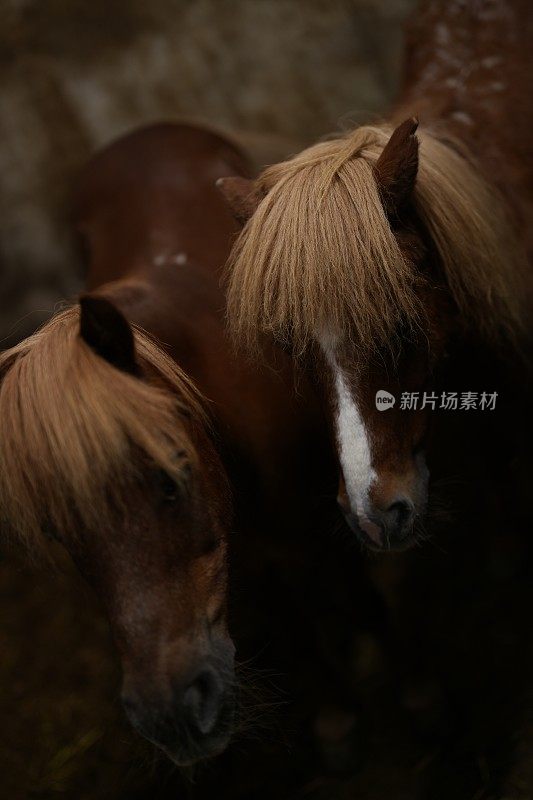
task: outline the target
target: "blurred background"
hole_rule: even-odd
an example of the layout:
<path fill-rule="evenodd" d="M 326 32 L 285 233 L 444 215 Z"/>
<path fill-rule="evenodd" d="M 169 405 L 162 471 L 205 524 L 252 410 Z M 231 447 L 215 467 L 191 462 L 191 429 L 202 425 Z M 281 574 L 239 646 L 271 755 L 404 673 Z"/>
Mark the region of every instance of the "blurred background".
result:
<path fill-rule="evenodd" d="M 473 549 L 464 559 L 461 578 L 441 550 L 415 554 L 418 578 L 406 603 L 415 618 L 425 604 L 425 633 L 435 646 L 432 657 L 455 690 L 459 703 L 451 720 L 439 682 L 430 675 L 398 691 L 399 676 L 387 673 L 384 654 L 371 626 L 357 630 L 357 647 L 350 668 L 362 705 L 348 711 L 325 705 L 308 724 L 314 744 L 299 749 L 299 730 L 287 724 L 289 700 L 272 674 L 257 677 L 256 720 L 247 739 L 236 744 L 220 767 L 209 765 L 184 777 L 126 726 L 118 700 L 119 675 L 104 615 L 78 574 L 60 555 L 54 568 L 30 563 L 25 555 L 3 544 L 0 559 L 0 796 L 8 798 L 209 798 L 215 800 L 304 800 L 530 800 L 533 783 L 531 689 L 524 677 L 533 661 L 517 633 L 530 628 L 531 590 L 521 581 L 518 556 L 503 578 L 479 570 Z M 415 0 L 0 0 L 0 338 L 4 348 L 26 336 L 52 313 L 57 303 L 81 289 L 84 279 L 68 223 L 69 195 L 78 172 L 93 151 L 137 126 L 158 120 L 195 120 L 229 133 L 246 147 L 258 166 L 277 160 L 330 131 L 386 113 L 401 78 L 402 26 Z M 463 592 L 444 623 L 440 605 L 451 600 L 430 592 L 436 574 L 444 587 L 452 574 Z M 332 541 L 318 563 L 333 562 L 323 581 L 334 587 L 344 552 L 340 543 Z M 351 623 L 326 607 L 316 638 L 327 643 L 338 618 L 348 630 Z M 375 585 L 395 586 L 395 561 L 390 559 L 377 577 Z M 470 519 L 452 536 L 468 538 Z M 482 588 L 476 595 L 471 582 L 474 573 Z M 357 573 L 347 576 L 354 584 L 365 579 Z M 512 710 L 505 693 L 514 689 Z M 363 734 L 358 726 L 359 716 L 366 718 Z"/>
<path fill-rule="evenodd" d="M 156 120 L 193 119 L 243 138 L 259 164 L 275 159 L 352 120 L 377 116 L 387 107 L 398 81 L 403 22 L 414 0 L 144 0 L 0 0 L 0 262 L 3 286 L 0 298 L 0 337 L 7 345 L 28 334 L 59 300 L 80 288 L 80 276 L 65 220 L 70 183 L 91 152 L 136 126 Z"/>

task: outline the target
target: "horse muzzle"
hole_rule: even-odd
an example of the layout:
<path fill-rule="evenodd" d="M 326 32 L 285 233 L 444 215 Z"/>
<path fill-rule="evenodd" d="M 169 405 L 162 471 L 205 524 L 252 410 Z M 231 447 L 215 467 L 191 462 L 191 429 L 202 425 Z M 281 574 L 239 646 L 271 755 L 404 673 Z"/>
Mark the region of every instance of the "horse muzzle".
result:
<path fill-rule="evenodd" d="M 155 679 L 134 683 L 127 679 L 122 694 L 122 701 L 125 712 L 132 726 L 147 739 L 159 747 L 178 765 L 185 766 L 213 756 L 223 751 L 229 742 L 234 728 L 236 702 L 233 659 L 231 653 L 231 661 L 207 658 L 196 663 L 188 669 L 186 674 L 179 674 L 167 681 L 158 690 Z"/>
<path fill-rule="evenodd" d="M 355 513 L 350 509 L 343 509 L 345 520 L 352 531 L 356 534 L 363 544 L 373 550 L 380 551 L 389 550 L 389 551 L 406 549 L 412 545 L 416 539 L 415 528 L 416 510 L 413 502 L 406 498 L 400 498 L 394 500 L 386 509 L 382 510 L 373 509 L 370 513 Z"/>

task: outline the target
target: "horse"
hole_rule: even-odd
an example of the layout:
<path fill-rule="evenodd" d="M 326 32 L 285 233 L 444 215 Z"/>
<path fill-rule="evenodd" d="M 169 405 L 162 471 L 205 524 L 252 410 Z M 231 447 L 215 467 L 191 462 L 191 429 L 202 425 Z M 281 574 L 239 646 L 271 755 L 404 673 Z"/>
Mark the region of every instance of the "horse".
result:
<path fill-rule="evenodd" d="M 130 134 L 94 156 L 78 179 L 72 202 L 72 219 L 87 265 L 87 291 L 37 332 L 0 356 L 0 503 L 3 521 L 31 552 L 43 547 L 48 537 L 59 541 L 104 602 L 123 668 L 121 700 L 131 724 L 180 766 L 214 755 L 225 749 L 236 727 L 235 647 L 227 629 L 227 550 L 230 533 L 245 524 L 243 506 L 262 507 L 266 525 L 273 523 L 267 511 L 277 496 L 297 491 L 282 469 L 301 448 L 289 445 L 308 413 L 287 400 L 289 363 L 258 370 L 234 356 L 224 332 L 223 296 L 218 279 L 237 228 L 214 182 L 237 171 L 249 175 L 247 159 L 232 143 L 210 131 L 183 125 L 161 124 Z M 241 512 L 232 513 L 233 497 Z M 277 440 L 271 431 L 286 432 Z"/>
<path fill-rule="evenodd" d="M 59 540 L 104 601 L 123 664 L 122 704 L 134 726 L 181 765 L 222 749 L 230 736 L 234 705 L 233 674 L 234 647 L 225 626 L 226 546 L 230 523 L 229 486 L 208 426 L 202 400 L 188 377 L 149 335 L 131 324 L 107 298 L 104 292 L 88 294 L 1 358 L 2 382 L 0 392 L 2 443 L 0 478 L 3 515 L 30 549 L 41 543 L 44 535 Z"/>
<path fill-rule="evenodd" d="M 219 186 L 242 229 L 227 266 L 229 327 L 238 346 L 260 354 L 259 334 L 279 343 L 309 368 L 327 395 L 340 469 L 338 502 L 352 531 L 372 550 L 403 549 L 423 539 L 430 508 L 428 455 L 435 430 L 433 410 L 445 407 L 442 393 L 437 393 L 442 367 L 450 377 L 472 380 L 478 369 L 482 391 L 498 388 L 497 363 L 517 361 L 530 345 L 531 284 L 527 264 L 533 250 L 531 234 L 533 166 L 530 144 L 531 96 L 526 82 L 531 70 L 531 20 L 525 0 L 467 2 L 430 2 L 416 12 L 409 32 L 404 89 L 389 119 L 329 137 L 282 162 L 265 168 L 255 181 L 238 176 L 221 180 Z M 472 389 L 472 385 L 446 385 L 441 389 Z"/>

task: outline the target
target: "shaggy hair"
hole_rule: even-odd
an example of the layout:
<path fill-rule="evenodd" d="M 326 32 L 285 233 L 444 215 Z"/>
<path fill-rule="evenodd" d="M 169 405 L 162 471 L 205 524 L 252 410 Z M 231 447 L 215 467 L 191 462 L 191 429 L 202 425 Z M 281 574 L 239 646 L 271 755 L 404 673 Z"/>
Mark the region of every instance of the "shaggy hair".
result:
<path fill-rule="evenodd" d="M 91 529 L 104 525 L 107 519 L 121 504 L 125 486 L 140 476 L 147 462 L 159 467 L 179 481 L 185 459 L 194 459 L 194 451 L 179 415 L 184 413 L 202 418 L 203 411 L 199 395 L 187 377 L 148 335 L 138 328 L 134 329 L 137 360 L 147 381 L 118 370 L 96 354 L 79 336 L 79 305 L 58 314 L 37 333 L 0 356 L 0 516 L 3 523 L 29 544 L 37 543 L 43 527 L 73 535 L 82 526 Z"/>
<path fill-rule="evenodd" d="M 323 331 L 350 337 L 355 345 L 367 351 L 392 342 L 401 323 L 416 327 L 425 320 L 418 293 L 422 280 L 414 265 L 405 261 L 385 214 L 372 168 L 393 132 L 390 126 L 362 127 L 342 137 L 316 144 L 289 160 L 267 168 L 258 179 L 258 189 L 265 195 L 236 242 L 228 265 L 228 319 L 236 341 L 256 348 L 260 331 L 272 333 L 279 339 L 289 341 L 299 354 Z M 449 288 L 467 326 L 492 339 L 514 334 L 522 325 L 522 257 L 496 192 L 483 181 L 474 167 L 459 151 L 425 131 L 419 131 L 420 152 L 414 204 L 438 251 Z"/>

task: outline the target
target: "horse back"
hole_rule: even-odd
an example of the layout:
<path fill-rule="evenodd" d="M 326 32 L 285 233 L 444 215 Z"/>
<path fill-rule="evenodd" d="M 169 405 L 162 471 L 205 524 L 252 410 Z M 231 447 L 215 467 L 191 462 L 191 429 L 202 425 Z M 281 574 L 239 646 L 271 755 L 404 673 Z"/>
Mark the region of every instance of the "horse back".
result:
<path fill-rule="evenodd" d="M 277 348 L 269 347 L 266 359 L 260 365 L 237 353 L 225 333 L 223 269 L 238 228 L 215 184 L 219 177 L 251 174 L 246 157 L 228 140 L 208 130 L 187 125 L 165 124 L 142 129 L 117 141 L 92 159 L 81 177 L 74 200 L 74 222 L 86 251 L 89 289 L 105 293 L 131 320 L 158 338 L 206 396 L 219 423 L 222 436 L 257 471 L 278 503 L 296 490 L 288 475 L 308 486 L 312 463 L 305 445 L 321 414 L 318 401 L 303 376 L 299 379 L 297 392 L 291 359 Z M 314 435 L 314 453 L 328 447 Z M 302 467 L 302 453 L 306 453 L 307 463 Z"/>
<path fill-rule="evenodd" d="M 531 125 L 533 118 L 533 97 L 530 85 L 533 72 L 533 15 L 530 0 L 469 0 L 454 2 L 427 0 L 415 12 L 408 27 L 404 84 L 397 115 L 399 120 L 408 114 L 417 113 L 422 125 L 432 127 L 443 136 L 465 144 L 478 161 L 487 178 L 505 195 L 532 255 L 533 241 L 530 233 L 533 220 L 533 150 L 531 146 Z"/>

